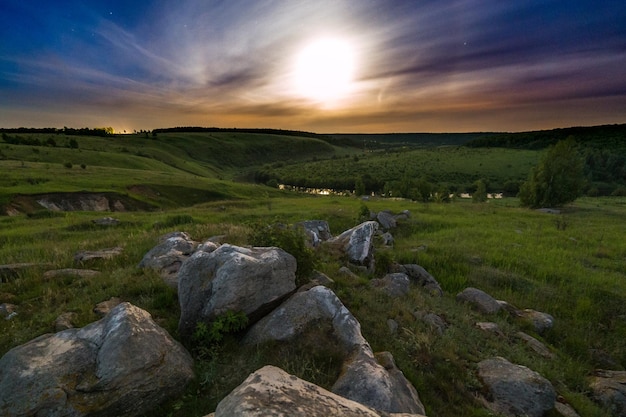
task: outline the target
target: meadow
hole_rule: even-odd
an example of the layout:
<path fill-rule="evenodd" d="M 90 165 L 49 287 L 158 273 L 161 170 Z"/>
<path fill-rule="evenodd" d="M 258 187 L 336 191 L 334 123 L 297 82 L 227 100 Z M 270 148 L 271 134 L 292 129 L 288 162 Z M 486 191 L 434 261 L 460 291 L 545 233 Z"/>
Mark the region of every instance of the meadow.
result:
<path fill-rule="evenodd" d="M 0 354 L 37 336 L 54 331 L 54 319 L 64 312 L 74 312 L 77 328 L 98 319 L 93 310 L 94 304 L 117 296 L 149 311 L 157 322 L 176 338 L 179 310 L 176 291 L 167 286 L 157 274 L 137 267 L 144 254 L 156 244 L 159 236 L 174 230 L 186 231 L 198 242 L 221 234 L 223 241 L 237 245 L 253 244 L 259 225 L 326 219 L 334 236 L 362 221 L 365 212 L 410 210 L 411 216 L 394 230 L 394 248 L 376 247 L 377 272 L 370 274 L 360 272 L 356 281 L 337 273 L 343 262 L 333 251 L 322 248 L 315 253 L 316 268 L 335 280 L 332 289 L 361 323 L 363 334 L 375 351 L 391 351 L 400 369 L 416 387 L 429 416 L 490 416 L 478 399 L 482 389 L 475 372 L 477 361 L 498 355 L 542 373 L 581 416 L 605 416 L 607 412 L 590 399 L 587 376 L 596 368 L 606 367 L 608 358 L 616 370 L 626 368 L 626 222 L 626 197 L 581 198 L 555 215 L 521 208 L 515 197 L 478 203 L 456 198 L 446 204 L 394 199 L 304 195 L 234 180 L 263 166 L 267 159 L 279 163 L 284 156 L 263 154 L 261 148 L 231 158 L 247 158 L 228 166 L 210 162 L 220 154 L 201 155 L 202 135 L 185 136 L 190 144 L 177 146 L 172 133 L 159 133 L 158 138 L 79 138 L 79 149 L 2 144 L 0 206 L 18 195 L 89 190 L 120 192 L 154 205 L 154 210 L 109 213 L 29 211 L 16 216 L 0 216 L 0 263 L 40 263 L 14 276 L 1 276 L 0 301 L 18 305 L 18 314 L 10 320 L 0 320 Z M 328 388 L 340 369 L 332 354 L 315 354 L 302 345 L 241 349 L 237 343 L 241 335 L 236 333 L 209 347 L 193 347 L 197 377 L 184 397 L 167 404 L 151 416 L 204 416 L 251 372 L 267 363 Z M 457 147 L 408 151 L 406 158 L 417 158 L 410 152 L 427 152 L 422 170 L 432 175 L 455 172 L 488 176 L 491 169 L 503 178 L 523 176 L 540 151 L 502 152 L 502 161 L 494 161 L 495 150 L 470 150 L 473 163 L 450 168 L 451 154 L 465 152 Z M 546 312 L 555 317 L 555 327 L 541 337 L 503 313 L 488 317 L 455 302 L 456 293 L 472 285 L 516 306 Z M 414 287 L 406 298 L 392 298 L 369 286 L 370 279 L 383 277 L 386 266 L 393 262 L 420 264 L 440 282 L 445 295 L 437 299 Z M 291 156 L 304 161 L 326 155 L 329 163 L 369 161 L 370 156 L 324 143 L 318 153 L 316 139 L 301 138 L 291 146 L 304 148 Z M 74 254 L 81 250 L 95 250 L 119 246 L 125 248 L 118 258 L 76 264 Z M 43 279 L 44 270 L 76 267 L 101 270 L 100 277 Z M 542 340 L 556 356 L 550 360 L 538 355 L 514 336 L 520 329 Z M 416 311 L 439 314 L 448 325 L 441 334 L 414 316 Z M 477 321 L 495 321 L 502 329 L 503 337 L 487 334 L 475 327 Z M 110 214 L 121 221 L 116 227 L 97 226 L 91 221 Z M 404 152 L 385 156 L 373 155 L 371 163 L 390 157 L 386 172 L 392 169 L 393 158 L 405 158 Z M 391 317 L 400 325 L 397 334 L 390 336 L 387 322 Z M 305 170 L 323 171 L 321 162 L 308 161 Z M 172 159 L 156 159 L 159 148 Z M 148 184 L 153 192 L 138 191 L 138 185 Z M 174 150 L 163 147 L 169 141 Z M 73 168 L 63 166 L 69 160 Z"/>

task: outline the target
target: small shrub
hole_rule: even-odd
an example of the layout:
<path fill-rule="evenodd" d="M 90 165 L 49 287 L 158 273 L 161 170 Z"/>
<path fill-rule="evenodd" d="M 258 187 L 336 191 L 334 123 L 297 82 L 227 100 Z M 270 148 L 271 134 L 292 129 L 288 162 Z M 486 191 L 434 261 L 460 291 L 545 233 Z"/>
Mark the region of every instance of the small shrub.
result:
<path fill-rule="evenodd" d="M 74 166 L 73 165 L 71 162 L 65 162 L 63 165 L 65 168 L 70 169 Z"/>
<path fill-rule="evenodd" d="M 625 186 L 621 186 L 617 188 L 611 193 L 611 196 L 619 196 L 623 197 L 626 196 L 626 188 Z"/>
<path fill-rule="evenodd" d="M 235 333 L 245 329 L 248 324 L 248 318 L 244 312 L 238 312 L 229 311 L 217 317 L 210 323 L 198 322 L 192 336 L 192 341 L 194 344 L 196 353 L 200 356 L 210 356 L 214 351 L 215 345 L 223 340 L 225 335 Z"/>
<path fill-rule="evenodd" d="M 248 243 L 254 246 L 271 247 L 279 247 L 296 258 L 297 263 L 296 280 L 297 285 L 304 284 L 309 274 L 315 269 L 316 263 L 316 258 L 312 249 L 307 246 L 305 232 L 300 228 L 288 227 L 282 224 L 278 224 L 271 226 L 266 226 L 259 224 L 251 225 L 251 231 L 248 236 Z"/>
<path fill-rule="evenodd" d="M 86 164 L 83 163 L 79 166 L 83 169 L 86 169 L 87 168 Z"/>

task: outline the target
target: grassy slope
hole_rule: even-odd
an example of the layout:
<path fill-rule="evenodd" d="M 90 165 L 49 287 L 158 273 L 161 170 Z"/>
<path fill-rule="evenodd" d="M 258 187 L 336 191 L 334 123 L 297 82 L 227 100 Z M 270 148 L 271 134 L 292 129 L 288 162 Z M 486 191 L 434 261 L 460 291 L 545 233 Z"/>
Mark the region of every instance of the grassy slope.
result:
<path fill-rule="evenodd" d="M 336 280 L 335 291 L 361 322 L 363 333 L 376 351 L 391 350 L 399 366 L 418 389 L 429 415 L 445 416 L 464 415 L 487 416 L 474 397 L 481 388 L 474 375 L 477 361 L 498 354 L 537 370 L 551 380 L 561 394 L 577 408 L 581 415 L 601 417 L 605 413 L 587 397 L 586 376 L 595 366 L 588 348 L 602 348 L 624 367 L 626 363 L 626 328 L 623 319 L 626 289 L 624 273 L 626 262 L 625 224 L 615 220 L 626 215 L 626 199 L 584 200 L 580 201 L 560 217 L 517 208 L 514 200 L 476 204 L 460 202 L 445 205 L 412 203 L 405 201 L 368 201 L 369 209 L 411 210 L 413 216 L 395 231 L 396 245 L 392 252 L 380 251 L 401 263 L 420 263 L 440 281 L 446 294 L 443 298 L 431 298 L 415 287 L 406 299 L 393 300 L 369 287 L 367 274 L 355 282 L 336 273 L 341 263 L 332 253 L 320 252 L 320 269 Z M 0 217 L 0 258 L 8 262 L 48 262 L 55 268 L 76 267 L 72 255 L 79 250 L 91 250 L 121 245 L 126 249 L 119 259 L 82 265 L 103 271 L 99 279 L 61 278 L 48 283 L 42 280 L 40 271 L 26 272 L 21 278 L 0 284 L 1 301 L 19 304 L 19 315 L 14 320 L 0 322 L 0 354 L 40 334 L 51 331 L 54 318 L 65 310 L 77 313 L 80 326 L 97 319 L 92 311 L 93 304 L 116 295 L 150 311 L 158 322 L 175 336 L 178 317 L 176 294 L 165 286 L 155 274 L 137 269 L 138 260 L 155 244 L 157 236 L 172 230 L 186 230 L 197 240 L 224 234 L 228 243 L 247 244 L 250 222 L 292 222 L 314 218 L 328 219 L 334 235 L 357 223 L 361 202 L 352 198 L 272 196 L 248 200 L 222 201 L 164 213 L 115 213 L 122 223 L 118 228 L 97 228 L 89 221 L 100 216 L 96 213 L 64 213 L 51 218 Z M 253 370 L 267 362 L 329 387 L 338 369 L 321 355 L 313 356 L 306 350 L 282 348 L 241 352 L 235 338 L 230 338 L 197 361 L 198 379 L 189 390 L 189 395 L 159 411 L 160 415 L 205 415 Z M 542 339 L 557 353 L 557 360 L 542 359 L 514 339 L 514 333 L 520 329 L 531 332 L 504 314 L 486 318 L 455 302 L 454 295 L 466 286 L 475 286 L 517 306 L 553 313 L 557 326 Z M 415 310 L 438 313 L 450 324 L 442 336 L 412 316 Z M 502 339 L 479 332 L 473 323 L 489 320 L 499 323 L 507 337 Z M 401 325 L 397 336 L 389 337 L 386 319 L 393 318 Z M 556 219 L 566 222 L 566 230 L 557 230 Z"/>

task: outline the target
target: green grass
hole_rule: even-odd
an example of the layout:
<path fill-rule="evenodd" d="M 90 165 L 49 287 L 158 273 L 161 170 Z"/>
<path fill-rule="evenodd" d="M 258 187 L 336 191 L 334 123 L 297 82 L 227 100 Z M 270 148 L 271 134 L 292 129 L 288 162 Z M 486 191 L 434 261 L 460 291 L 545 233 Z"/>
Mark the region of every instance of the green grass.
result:
<path fill-rule="evenodd" d="M 342 263 L 332 251 L 319 251 L 320 269 L 335 280 L 334 290 L 361 323 L 363 333 L 375 351 L 391 351 L 408 379 L 416 386 L 429 416 L 488 415 L 475 398 L 481 389 L 475 375 L 476 362 L 497 354 L 541 372 L 583 416 L 603 416 L 605 412 L 589 399 L 586 377 L 596 365 L 588 349 L 602 349 L 626 367 L 626 326 L 624 319 L 626 300 L 626 226 L 622 220 L 626 214 L 626 198 L 584 199 L 557 216 L 517 208 L 517 200 L 492 201 L 482 204 L 460 201 L 449 204 L 420 204 L 407 201 L 373 200 L 366 203 L 370 210 L 412 211 L 411 219 L 403 221 L 394 233 L 396 243 L 391 255 L 397 262 L 421 264 L 440 282 L 446 295 L 434 299 L 415 287 L 405 299 L 392 299 L 368 286 L 372 276 L 364 275 L 355 282 L 336 273 Z M 226 243 L 247 245 L 252 224 L 281 222 L 288 223 L 309 219 L 326 219 L 335 235 L 357 223 L 363 201 L 352 198 L 260 194 L 256 197 L 215 201 L 181 209 L 152 212 L 114 213 L 122 224 L 113 228 L 93 227 L 90 220 L 103 216 L 97 213 L 75 212 L 58 214 L 53 217 L 37 216 L 0 217 L 0 258 L 4 263 L 43 262 L 54 268 L 77 267 L 72 258 L 77 250 L 93 250 L 122 245 L 125 252 L 118 258 L 84 265 L 102 271 L 101 277 L 88 279 L 62 278 L 44 282 L 41 269 L 35 269 L 0 284 L 0 301 L 18 304 L 18 316 L 9 321 L 0 320 L 0 354 L 39 335 L 53 331 L 53 320 L 64 311 L 75 311 L 79 327 L 97 319 L 92 310 L 96 303 L 117 296 L 148 310 L 159 323 L 175 337 L 179 311 L 175 292 L 168 288 L 155 273 L 139 270 L 136 265 L 161 235 L 173 230 L 185 230 L 198 240 L 224 234 Z M 328 388 L 336 376 L 339 364 L 330 350 L 314 354 L 314 350 L 296 346 L 274 346 L 243 350 L 238 347 L 238 336 L 234 334 L 196 361 L 197 378 L 184 397 L 162 407 L 156 415 L 205 415 L 251 372 L 268 362 Z M 541 339 L 558 355 L 554 360 L 542 359 L 514 339 L 517 330 L 531 331 L 505 314 L 487 318 L 455 302 L 454 296 L 467 285 L 477 287 L 520 308 L 529 308 L 553 314 L 557 325 Z M 415 310 L 440 314 L 450 326 L 441 336 L 413 316 Z M 483 333 L 473 326 L 476 321 L 496 320 L 507 337 L 502 339 Z M 389 317 L 399 322 L 399 333 L 391 338 L 386 322 Z M 564 230 L 557 229 L 557 220 L 566 225 Z"/>

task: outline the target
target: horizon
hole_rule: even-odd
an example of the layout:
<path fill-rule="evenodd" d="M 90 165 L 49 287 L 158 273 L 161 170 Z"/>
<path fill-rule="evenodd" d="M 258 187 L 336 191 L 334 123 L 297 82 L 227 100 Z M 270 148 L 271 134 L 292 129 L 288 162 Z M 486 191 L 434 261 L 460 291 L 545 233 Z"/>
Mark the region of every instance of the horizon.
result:
<path fill-rule="evenodd" d="M 626 32 L 622 23 L 626 18 L 626 4 L 580 0 L 565 3 L 534 0 L 518 4 L 486 0 L 478 4 L 466 2 L 360 1 L 283 2 L 238 0 L 227 2 L 193 0 L 131 3 L 114 0 L 98 0 L 86 5 L 77 0 L 56 2 L 7 0 L 0 9 L 0 126 L 111 126 L 118 132 L 161 128 L 165 126 L 237 126 L 242 129 L 266 126 L 325 134 L 455 133 L 491 132 L 510 133 L 626 123 Z"/>

